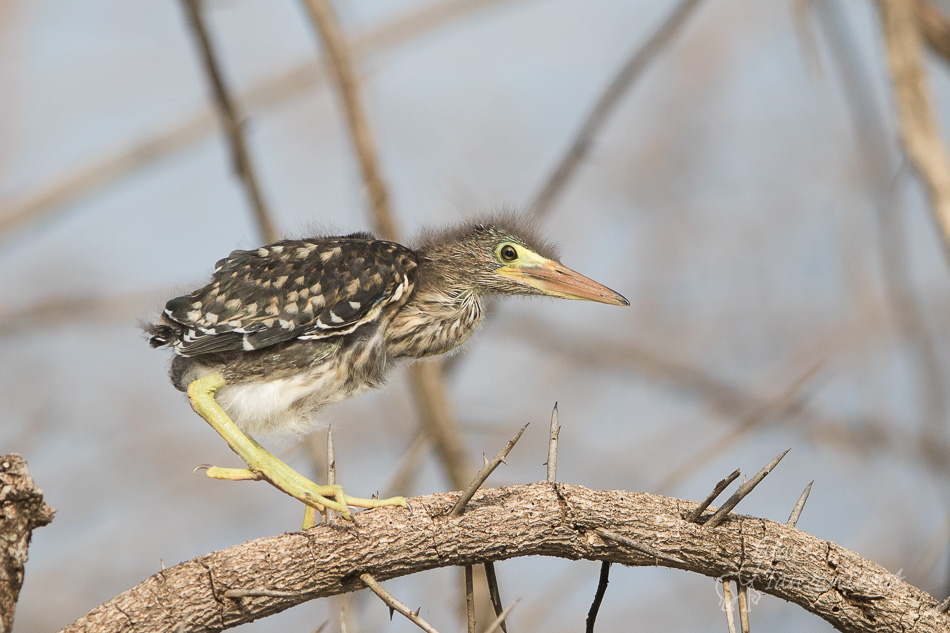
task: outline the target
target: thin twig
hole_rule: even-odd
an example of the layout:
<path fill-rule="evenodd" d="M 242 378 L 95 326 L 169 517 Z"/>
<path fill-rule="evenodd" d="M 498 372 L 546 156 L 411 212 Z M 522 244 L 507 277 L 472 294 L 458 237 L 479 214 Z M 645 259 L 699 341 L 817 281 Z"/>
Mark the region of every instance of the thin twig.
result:
<path fill-rule="evenodd" d="M 560 430 L 558 408 L 557 402 L 555 402 L 551 418 L 549 442 L 547 462 L 547 481 L 553 483 L 556 481 L 557 458 L 559 432 Z"/>
<path fill-rule="evenodd" d="M 475 629 L 475 612 L 474 589 L 473 566 L 469 564 L 464 566 L 465 601 L 466 599 L 467 629 L 468 633 L 474 633 Z"/>
<path fill-rule="evenodd" d="M 709 494 L 685 519 L 690 522 L 697 522 L 701 514 L 706 510 L 728 485 L 732 483 L 741 473 L 738 468 L 726 477 L 719 481 Z"/>
<path fill-rule="evenodd" d="M 517 604 L 520 602 L 520 598 L 515 600 L 512 604 L 501 613 L 495 619 L 483 633 L 495 633 L 500 627 L 503 631 L 506 624 L 506 620 L 509 615 Z"/>
<path fill-rule="evenodd" d="M 814 480 L 812 480 L 804 489 L 794 507 L 786 523 L 788 525 L 794 527 L 796 526 L 811 490 Z"/>
<path fill-rule="evenodd" d="M 846 8 L 835 2 L 815 3 L 840 84 L 849 103 L 857 151 L 863 167 L 861 171 L 872 193 L 874 214 L 878 227 L 875 233 L 879 242 L 879 263 L 891 314 L 919 367 L 915 383 L 921 408 L 920 418 L 926 421 L 931 438 L 924 437 L 920 449 L 914 450 L 915 459 L 923 458 L 932 463 L 948 450 L 942 438 L 948 410 L 943 387 L 946 383 L 946 373 L 938 357 L 934 333 L 912 282 L 914 276 L 906 225 L 908 221 L 896 194 L 897 184 L 908 166 L 906 160 L 895 172 L 893 151 L 889 140 L 892 134 L 890 121 L 877 104 L 877 82 L 879 69 L 869 70 L 859 43 L 850 25 Z M 868 287 L 866 266 L 854 264 L 852 275 L 867 299 L 856 297 L 855 303 L 871 301 L 878 287 Z M 895 442 L 885 442 L 889 448 L 895 446 Z M 872 335 L 865 329 L 864 337 Z M 863 319 L 862 324 L 874 321 Z"/>
<path fill-rule="evenodd" d="M 501 619 L 498 625 L 504 633 L 507 633 L 507 625 L 504 619 L 505 610 L 501 600 L 499 587 L 493 563 L 491 560 L 484 563 L 485 573 L 490 600 L 495 612 L 496 616 Z"/>
<path fill-rule="evenodd" d="M 595 532 L 605 538 L 627 547 L 635 550 L 657 559 L 676 563 L 685 564 L 685 561 L 675 556 L 664 553 L 648 545 L 633 540 L 629 538 L 611 531 L 604 528 L 597 528 Z"/>
<path fill-rule="evenodd" d="M 200 50 L 205 72 L 213 93 L 224 129 L 230 146 L 234 170 L 241 181 L 252 208 L 259 230 L 264 241 L 269 243 L 278 240 L 277 231 L 260 189 L 259 180 L 244 138 L 244 128 L 238 108 L 225 83 L 220 68 L 220 63 L 216 56 L 202 13 L 202 0 L 182 0 L 182 2 Z"/>
<path fill-rule="evenodd" d="M 608 561 L 603 561 L 601 565 L 597 589 L 586 619 L 585 626 L 586 633 L 593 633 L 596 620 L 602 602 L 609 582 L 609 571 L 612 564 Z"/>
<path fill-rule="evenodd" d="M 750 633 L 748 598 L 748 585 L 737 581 L 738 599 L 738 604 L 740 619 L 740 629 L 741 633 Z"/>
<path fill-rule="evenodd" d="M 904 0 L 878 0 L 886 50 L 896 102 L 902 142 L 909 159 L 926 185 L 932 216 L 943 244 L 945 256 L 950 260 L 950 163 L 932 106 L 928 80 L 924 67 L 915 3 Z"/>
<path fill-rule="evenodd" d="M 732 601 L 732 595 L 730 585 L 730 581 L 727 579 L 722 579 L 721 581 L 723 592 L 723 602 L 727 620 L 727 625 L 729 633 L 736 633 L 736 629 Z"/>
<path fill-rule="evenodd" d="M 342 30 L 329 0 L 304 0 L 312 21 L 320 34 L 339 92 L 349 126 L 350 132 L 374 215 L 374 223 L 383 238 L 396 241 L 399 236 L 388 203 L 388 195 L 380 171 L 374 142 L 357 86 L 349 49 Z"/>
<path fill-rule="evenodd" d="M 638 47 L 607 86 L 577 132 L 570 146 L 529 207 L 535 216 L 540 217 L 547 213 L 589 151 L 597 134 L 625 93 L 631 88 L 642 73 L 677 33 L 700 2 L 700 0 L 683 0 L 663 22 L 645 43 Z"/>
<path fill-rule="evenodd" d="M 360 576 L 360 580 L 389 606 L 391 610 L 396 610 L 419 627 L 419 628 L 428 633 L 438 633 L 437 630 L 420 617 L 417 612 L 413 612 L 403 603 L 394 597 L 379 584 L 372 575 L 363 572 Z"/>
<path fill-rule="evenodd" d="M 524 425 L 511 439 L 501 451 L 489 462 L 484 465 L 476 475 L 469 486 L 462 494 L 451 510 L 448 516 L 455 517 L 461 516 L 462 512 L 469 501 L 475 493 L 497 466 L 504 462 L 506 456 L 518 441 L 530 423 Z"/>
<path fill-rule="evenodd" d="M 216 130 L 218 118 L 211 108 L 204 106 L 151 134 L 106 150 L 90 161 L 57 174 L 31 191 L 0 201 L 0 240 L 12 231 L 37 220 L 45 219 L 71 201 L 89 194 L 194 144 Z M 404 13 L 377 27 L 355 36 L 350 42 L 354 54 L 363 57 L 394 47 L 465 17 L 478 10 L 505 3 L 512 0 L 453 0 L 452 2 L 438 1 Z M 312 60 L 308 60 L 263 79 L 238 93 L 236 100 L 250 113 L 270 108 L 306 93 L 321 83 L 325 75 L 324 65 Z"/>
<path fill-rule="evenodd" d="M 731 510 L 746 496 L 771 472 L 791 449 L 786 449 L 746 482 L 742 484 L 727 502 L 714 513 L 703 525 L 706 527 L 714 528 L 723 522 Z"/>

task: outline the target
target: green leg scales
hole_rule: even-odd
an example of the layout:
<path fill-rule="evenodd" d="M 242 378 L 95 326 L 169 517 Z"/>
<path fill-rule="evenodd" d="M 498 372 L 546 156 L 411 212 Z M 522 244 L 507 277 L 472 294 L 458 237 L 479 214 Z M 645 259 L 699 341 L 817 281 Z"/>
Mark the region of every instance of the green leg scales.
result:
<path fill-rule="evenodd" d="M 247 469 L 233 468 L 207 467 L 206 475 L 216 479 L 236 480 L 264 480 L 313 509 L 323 511 L 326 507 L 339 513 L 346 519 L 352 519 L 347 506 L 370 508 L 386 506 L 410 507 L 404 497 L 394 497 L 386 499 L 365 499 L 347 496 L 340 485 L 318 485 L 298 473 L 238 428 L 215 400 L 215 392 L 227 383 L 221 373 L 194 380 L 188 387 L 187 394 L 194 410 L 203 418 L 227 441 L 229 445 L 247 464 Z M 305 517 L 304 528 L 312 527 L 315 521 L 316 512 L 308 511 Z"/>

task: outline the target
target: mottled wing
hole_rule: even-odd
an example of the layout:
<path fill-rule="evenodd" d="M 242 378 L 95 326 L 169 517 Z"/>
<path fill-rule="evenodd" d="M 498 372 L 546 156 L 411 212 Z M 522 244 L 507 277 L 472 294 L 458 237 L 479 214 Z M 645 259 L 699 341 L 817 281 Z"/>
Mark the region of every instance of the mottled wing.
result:
<path fill-rule="evenodd" d="M 292 339 L 311 339 L 348 334 L 363 324 L 375 320 L 385 305 L 403 300 L 411 292 L 415 277 L 416 261 L 412 251 L 396 243 L 372 239 L 367 235 L 358 234 L 341 238 L 284 241 L 250 251 L 233 251 L 229 257 L 218 262 L 211 283 L 191 294 L 171 300 L 166 304 L 165 317 L 183 327 L 174 347 L 179 355 L 188 356 L 236 350 L 251 351 Z"/>

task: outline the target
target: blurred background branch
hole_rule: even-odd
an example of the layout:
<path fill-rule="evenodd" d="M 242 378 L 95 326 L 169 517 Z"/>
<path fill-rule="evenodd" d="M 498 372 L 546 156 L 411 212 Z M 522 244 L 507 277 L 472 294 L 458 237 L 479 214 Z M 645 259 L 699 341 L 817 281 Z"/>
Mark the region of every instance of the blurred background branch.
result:
<path fill-rule="evenodd" d="M 909 159 L 926 185 L 935 224 L 941 237 L 950 265 L 950 162 L 933 110 L 927 76 L 924 68 L 920 33 L 918 29 L 917 3 L 900 0 L 878 0 L 887 58 L 893 84 L 902 142 Z"/>

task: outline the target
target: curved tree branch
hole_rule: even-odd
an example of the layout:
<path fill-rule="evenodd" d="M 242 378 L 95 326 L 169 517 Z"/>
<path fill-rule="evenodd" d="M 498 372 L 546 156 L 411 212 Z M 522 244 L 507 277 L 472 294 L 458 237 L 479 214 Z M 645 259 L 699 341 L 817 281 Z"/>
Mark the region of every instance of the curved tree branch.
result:
<path fill-rule="evenodd" d="M 685 519 L 696 503 L 642 493 L 591 490 L 578 486 L 545 482 L 484 491 L 476 495 L 461 518 L 447 516 L 459 493 L 437 494 L 413 499 L 414 515 L 399 509 L 382 508 L 356 515 L 354 522 L 337 521 L 303 532 L 265 538 L 211 553 L 160 572 L 69 625 L 63 632 L 221 631 L 283 610 L 309 600 L 361 589 L 360 573 L 369 573 L 381 581 L 435 568 L 527 556 L 540 556 L 609 561 L 633 566 L 665 565 L 717 578 L 726 578 L 795 603 L 844 631 L 950 631 L 950 616 L 936 611 L 937 600 L 858 554 L 784 524 L 749 516 L 733 515 L 717 528 L 707 528 Z M 639 542 L 670 558 L 660 559 L 601 537 L 596 530 L 605 528 L 631 542 Z"/>

